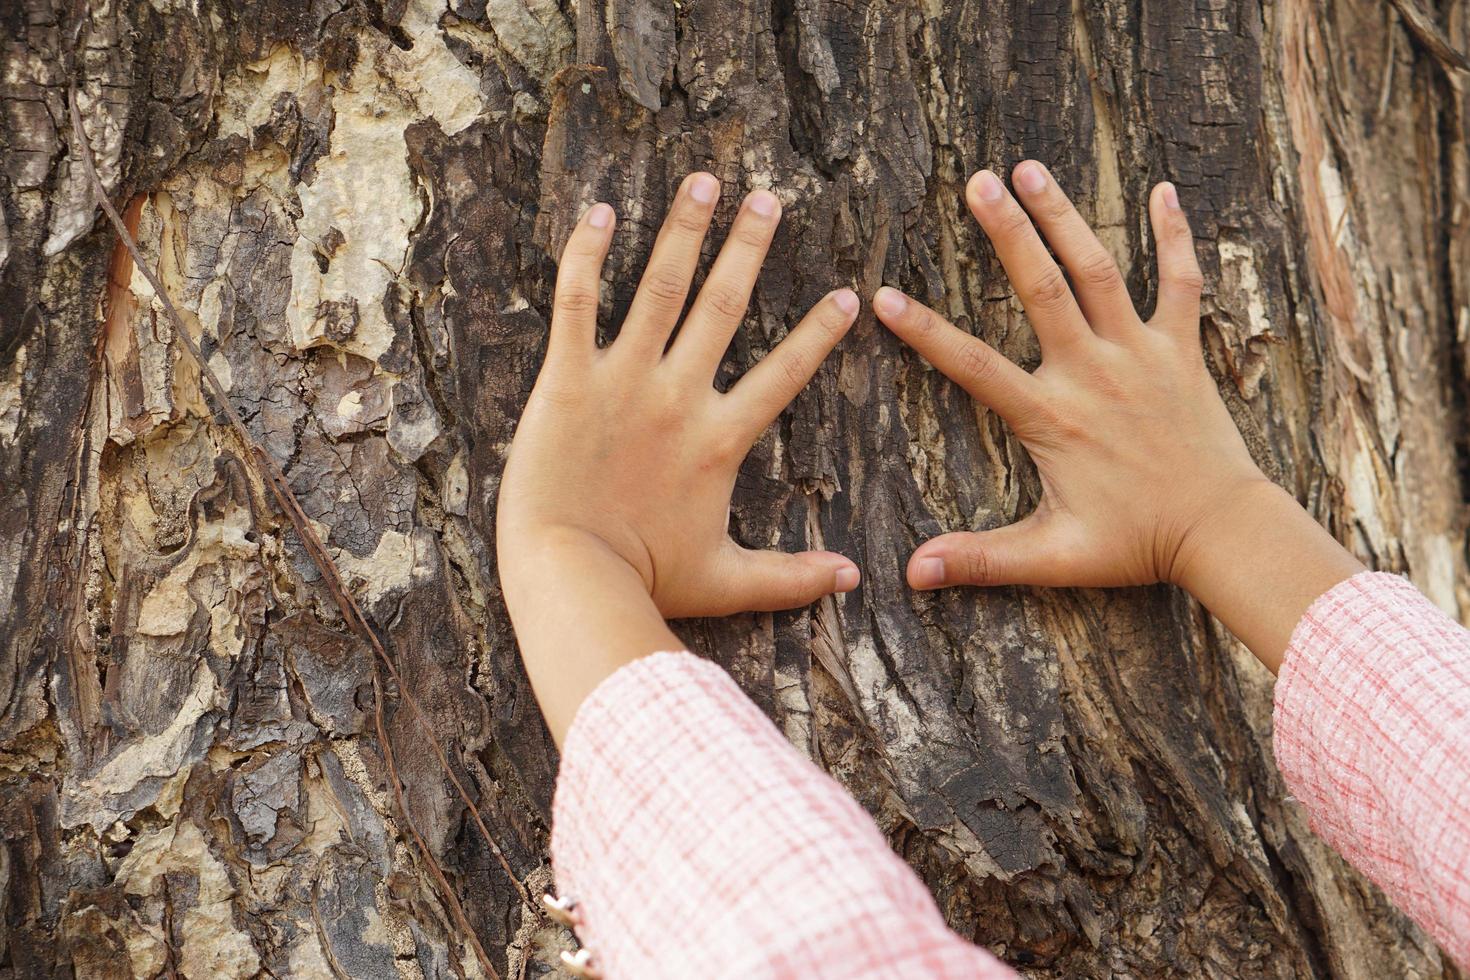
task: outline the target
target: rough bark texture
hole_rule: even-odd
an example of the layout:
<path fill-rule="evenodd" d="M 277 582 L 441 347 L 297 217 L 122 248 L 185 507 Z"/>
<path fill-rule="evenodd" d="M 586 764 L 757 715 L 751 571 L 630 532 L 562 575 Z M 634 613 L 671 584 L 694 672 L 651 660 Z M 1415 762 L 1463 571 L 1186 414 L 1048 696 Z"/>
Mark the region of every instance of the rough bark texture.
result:
<path fill-rule="evenodd" d="M 551 886 L 545 850 L 556 759 L 519 666 L 495 580 L 492 516 L 503 456 L 544 347 L 556 253 L 578 212 L 600 198 L 620 212 L 605 322 L 615 331 L 672 189 L 689 169 L 709 168 L 725 181 L 724 219 L 746 189 L 774 188 L 787 216 L 726 372 L 736 377 L 828 288 L 900 283 L 1025 364 L 1038 352 L 992 253 L 961 208 L 964 176 L 1033 155 L 1050 163 L 1117 253 L 1144 308 L 1152 302 L 1145 197 L 1154 180 L 1174 179 L 1194 220 L 1208 283 L 1204 328 L 1213 369 L 1258 458 L 1364 559 L 1410 576 L 1448 611 L 1470 612 L 1466 541 L 1470 238 L 1467 77 L 1452 66 L 1470 38 L 1466 6 L 1417 0 L 1069 1 L 683 0 L 80 0 L 6 0 L 0 12 L 0 765 L 0 977 L 478 976 L 482 971 L 403 828 L 372 719 L 380 701 L 410 810 L 500 974 L 543 975 L 571 937 L 524 906 L 435 763 L 422 731 L 340 619 L 313 566 L 210 405 L 157 300 L 95 214 L 65 112 L 71 81 L 104 178 L 247 425 L 280 465 L 450 752 L 515 873 L 535 895 Z M 900 571 L 913 545 L 940 530 L 1003 524 L 1033 505 L 1038 483 L 1016 440 L 867 316 L 748 461 L 735 497 L 733 533 L 749 545 L 838 548 L 866 569 L 862 590 L 800 613 L 681 624 L 682 635 L 727 667 L 799 747 L 852 789 L 931 888 L 953 927 L 1037 976 L 1450 976 L 1436 948 L 1310 834 L 1270 762 L 1270 679 L 1196 606 L 1172 589 L 910 593 Z"/>

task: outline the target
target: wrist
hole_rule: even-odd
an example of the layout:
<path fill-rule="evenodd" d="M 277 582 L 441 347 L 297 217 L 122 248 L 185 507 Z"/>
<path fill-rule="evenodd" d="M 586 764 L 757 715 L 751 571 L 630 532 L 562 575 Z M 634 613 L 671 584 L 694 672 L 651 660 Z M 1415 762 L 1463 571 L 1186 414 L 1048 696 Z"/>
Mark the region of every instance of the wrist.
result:
<path fill-rule="evenodd" d="M 630 576 L 637 580 L 645 594 L 651 594 L 650 577 L 628 553 L 628 548 L 619 546 L 606 535 L 572 524 L 534 524 L 508 533 L 501 531 L 499 543 L 500 576 L 503 585 L 526 583 L 553 584 L 574 574 L 584 576 L 592 572 L 625 580 Z"/>
<path fill-rule="evenodd" d="M 531 529 L 523 527 L 500 541 L 502 558 L 501 577 L 503 595 L 514 627 L 524 666 L 552 735 L 560 744 L 582 700 L 603 680 L 625 664 L 655 651 L 680 649 L 684 644 L 672 633 L 648 593 L 647 584 L 637 569 L 604 537 L 581 528 L 563 526 Z"/>
<path fill-rule="evenodd" d="M 1208 591 L 1209 578 L 1215 573 L 1216 557 L 1231 553 L 1270 532 L 1270 528 L 1305 512 L 1291 495 L 1260 473 L 1241 477 L 1216 491 L 1213 503 L 1192 522 L 1178 545 L 1166 579 L 1199 599 L 1202 591 Z"/>
<path fill-rule="evenodd" d="M 1273 673 L 1277 671 L 1297 625 L 1310 604 L 1335 585 L 1363 570 L 1363 566 L 1283 489 L 1262 478 L 1236 487 L 1223 505 L 1197 524 L 1180 553 L 1177 576 L 1171 577 L 1234 633 Z"/>

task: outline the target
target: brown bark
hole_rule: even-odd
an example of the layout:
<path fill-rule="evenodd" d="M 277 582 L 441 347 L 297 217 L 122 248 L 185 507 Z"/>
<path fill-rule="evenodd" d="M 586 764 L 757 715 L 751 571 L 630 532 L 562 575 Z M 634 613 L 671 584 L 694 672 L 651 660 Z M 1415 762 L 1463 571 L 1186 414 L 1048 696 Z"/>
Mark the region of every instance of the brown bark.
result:
<path fill-rule="evenodd" d="M 71 83 L 103 178 L 248 430 L 281 469 L 433 727 L 515 875 L 533 895 L 552 885 L 544 848 L 556 760 L 521 670 L 495 582 L 492 510 L 505 449 L 544 348 L 555 253 L 582 207 L 606 199 L 621 213 L 604 322 L 615 331 L 672 189 L 689 169 L 709 168 L 724 180 L 723 219 L 750 187 L 776 189 L 787 216 L 725 376 L 735 378 L 828 288 L 903 285 L 1027 365 L 1038 352 L 991 251 L 961 209 L 964 176 L 1033 155 L 1051 164 L 1119 257 L 1143 308 L 1153 301 L 1144 201 L 1153 181 L 1174 179 L 1195 224 L 1208 281 L 1204 336 L 1222 390 L 1258 458 L 1365 560 L 1409 575 L 1447 610 L 1470 611 L 1466 553 L 1470 201 L 1465 5 L 1418 0 L 1246 0 L 1233 4 L 1009 2 L 542 0 L 202 0 L 13 0 L 0 9 L 0 596 L 0 976 L 479 976 L 483 968 L 402 819 L 376 724 L 379 705 L 409 814 L 500 975 L 543 975 L 571 938 L 525 905 L 437 764 L 426 733 L 348 622 L 203 387 L 166 314 L 95 213 L 66 116 Z M 731 525 L 751 545 L 840 549 L 865 568 L 861 591 L 798 613 L 679 624 L 681 636 L 725 665 L 801 749 L 850 788 L 932 890 L 953 927 L 1035 975 L 1454 976 L 1432 944 L 1310 833 L 1270 761 L 1270 680 L 1219 626 L 1173 589 L 911 594 L 900 569 L 913 545 L 938 531 L 1006 523 L 1035 502 L 1035 473 L 1013 437 L 866 316 L 743 468 Z"/>

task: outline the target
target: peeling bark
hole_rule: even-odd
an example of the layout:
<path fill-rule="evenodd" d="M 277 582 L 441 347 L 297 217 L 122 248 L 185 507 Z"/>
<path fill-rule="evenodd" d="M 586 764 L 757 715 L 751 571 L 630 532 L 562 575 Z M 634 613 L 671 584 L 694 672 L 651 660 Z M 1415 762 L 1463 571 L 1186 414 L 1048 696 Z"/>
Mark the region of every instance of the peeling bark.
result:
<path fill-rule="evenodd" d="M 721 176 L 725 219 L 746 189 L 773 188 L 787 216 L 721 382 L 738 377 L 827 289 L 900 284 L 1028 366 L 1039 354 L 991 250 L 961 209 L 962 180 L 978 166 L 1047 160 L 1119 257 L 1141 306 L 1153 303 L 1144 201 L 1155 180 L 1176 181 L 1200 236 L 1208 357 L 1256 457 L 1365 560 L 1407 574 L 1447 611 L 1470 613 L 1466 555 L 1470 358 L 1470 99 L 1455 56 L 1470 46 L 1470 12 L 1415 0 L 1075 3 L 565 0 L 201 0 L 20 0 L 0 10 L 0 481 L 0 936 L 0 977 L 481 976 L 482 968 L 407 832 L 388 777 L 377 703 L 411 816 L 500 975 L 545 976 L 571 937 L 526 906 L 437 764 L 426 733 L 341 616 L 315 566 L 210 402 L 160 302 L 96 215 L 66 116 L 71 83 L 104 182 L 250 432 L 278 465 L 433 726 L 513 872 L 532 895 L 551 886 L 545 850 L 556 758 L 519 665 L 494 574 L 493 509 L 504 452 L 544 351 L 556 252 L 584 206 L 608 199 L 623 217 L 609 271 L 605 331 L 615 332 L 674 186 L 695 167 Z M 904 557 L 932 533 L 1008 523 L 1038 498 L 1036 475 L 1013 437 L 866 316 L 742 469 L 731 519 L 748 545 L 838 549 L 863 565 L 864 587 L 804 612 L 678 624 L 682 636 L 726 666 L 799 747 L 851 789 L 933 891 L 952 926 L 1034 975 L 1457 976 L 1430 943 L 1310 833 L 1271 764 L 1269 680 L 1219 626 L 1173 589 L 911 594 L 900 577 Z"/>

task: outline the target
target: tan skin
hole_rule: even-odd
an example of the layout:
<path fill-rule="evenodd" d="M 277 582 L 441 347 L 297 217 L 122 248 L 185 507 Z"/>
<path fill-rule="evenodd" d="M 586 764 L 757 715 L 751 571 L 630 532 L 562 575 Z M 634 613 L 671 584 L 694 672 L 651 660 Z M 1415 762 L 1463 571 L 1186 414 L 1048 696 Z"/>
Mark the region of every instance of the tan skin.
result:
<path fill-rule="evenodd" d="M 746 198 L 703 288 L 667 352 L 714 208 L 719 185 L 710 174 L 693 174 L 678 191 L 621 333 L 605 351 L 596 348 L 597 289 L 613 226 L 611 208 L 598 204 L 579 221 L 562 254 L 547 361 L 519 426 L 502 484 L 498 525 L 499 572 L 528 672 L 553 735 L 560 743 L 581 700 L 616 668 L 654 650 L 682 648 L 664 619 L 797 607 L 858 584 L 857 566 L 830 551 L 791 555 L 743 550 L 726 533 L 730 496 L 741 459 L 851 326 L 859 304 L 849 289 L 831 293 L 726 395 L 713 390 L 714 372 L 741 319 L 780 215 L 775 197 L 759 190 Z M 1137 316 L 1115 263 L 1042 165 L 1028 160 L 1014 172 L 1015 197 L 987 170 L 974 175 L 965 192 L 969 207 L 992 241 L 1041 344 L 1042 364 L 1028 373 L 924 306 L 885 286 L 874 296 L 874 310 L 885 325 L 1011 426 L 1038 466 L 1044 493 L 1036 512 L 1001 530 L 947 533 L 921 545 L 908 561 L 909 584 L 918 589 L 1013 584 L 1101 587 L 1173 582 L 1199 599 L 1274 672 L 1297 622 L 1313 599 L 1363 567 L 1254 465 L 1203 363 L 1199 332 L 1200 275 L 1187 222 L 1172 184 L 1155 187 L 1149 206 L 1159 259 L 1159 301 L 1148 322 Z M 1043 234 L 1076 285 L 1072 290 L 1043 243 Z"/>
<path fill-rule="evenodd" d="M 619 336 L 606 350 L 595 346 L 598 285 L 613 229 L 612 210 L 600 203 L 585 214 L 565 245 L 558 277 L 547 359 L 518 427 L 502 484 L 496 530 L 500 575 L 527 670 L 552 733 L 559 741 L 582 699 L 611 671 L 642 654 L 684 646 L 665 626 L 665 618 L 725 615 L 740 611 L 792 609 L 858 585 L 859 573 L 852 561 L 830 552 L 783 553 L 742 549 L 727 534 L 728 513 L 738 468 L 754 442 L 797 394 L 854 321 L 860 301 L 851 290 L 837 290 L 821 300 L 775 349 L 724 395 L 713 388 L 715 372 L 741 320 L 779 220 L 779 200 L 766 190 L 747 196 L 688 316 L 678 323 L 720 189 L 713 175 L 698 173 L 686 178 L 671 206 Z"/>

